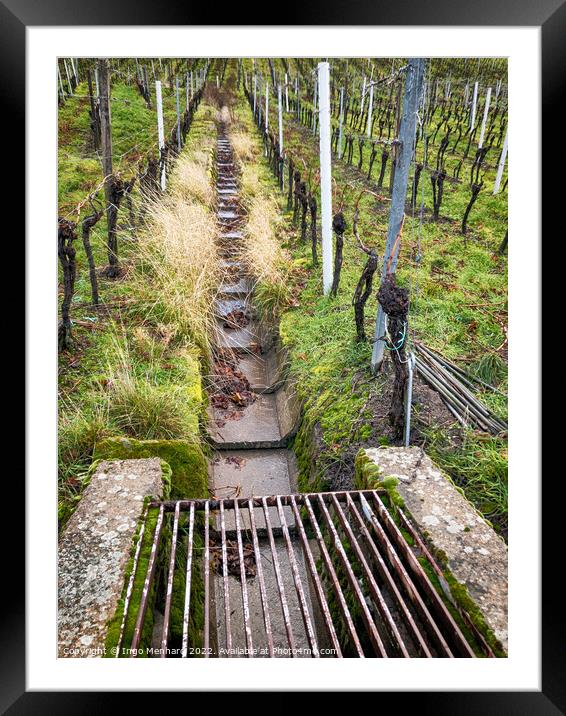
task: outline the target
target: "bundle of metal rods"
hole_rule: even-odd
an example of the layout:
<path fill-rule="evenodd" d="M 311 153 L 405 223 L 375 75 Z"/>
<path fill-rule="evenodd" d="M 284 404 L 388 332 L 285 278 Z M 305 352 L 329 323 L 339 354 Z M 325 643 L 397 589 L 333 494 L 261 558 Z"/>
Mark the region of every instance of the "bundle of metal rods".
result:
<path fill-rule="evenodd" d="M 414 342 L 414 348 L 416 359 L 416 368 L 425 381 L 440 394 L 443 401 L 449 410 L 464 427 L 473 427 L 495 435 L 507 431 L 507 424 L 486 407 L 473 393 L 479 386 L 498 392 L 497 388 L 488 384 L 457 366 L 445 358 L 419 342 Z"/>

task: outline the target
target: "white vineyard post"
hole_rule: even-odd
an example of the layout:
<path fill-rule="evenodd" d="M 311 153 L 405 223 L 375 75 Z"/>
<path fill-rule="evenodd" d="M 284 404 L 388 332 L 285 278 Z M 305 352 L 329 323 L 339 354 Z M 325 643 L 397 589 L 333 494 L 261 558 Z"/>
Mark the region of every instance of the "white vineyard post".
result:
<path fill-rule="evenodd" d="M 158 138 L 160 153 L 160 160 L 161 158 L 161 153 L 165 146 L 163 114 L 161 81 L 157 80 L 155 83 L 157 112 L 158 128 Z M 164 191 L 166 187 L 166 180 L 165 167 L 163 163 L 161 174 L 161 189 Z"/>
<path fill-rule="evenodd" d="M 288 76 L 286 72 L 285 75 L 285 99 L 286 111 L 288 114 L 289 110 L 289 106 L 288 85 Z"/>
<path fill-rule="evenodd" d="M 506 132 L 502 151 L 498 165 L 497 173 L 495 182 L 494 186 L 493 195 L 496 195 L 499 191 L 505 165 L 507 155 L 508 145 L 508 129 Z"/>
<path fill-rule="evenodd" d="M 324 295 L 328 295 L 332 287 L 333 275 L 333 248 L 332 225 L 332 186 L 331 163 L 330 95 L 329 88 L 329 62 L 322 62 L 318 64 L 319 97 L 320 153 L 320 182 L 321 204 L 322 250 L 323 287 Z"/>
<path fill-rule="evenodd" d="M 67 80 L 69 92 L 68 91 L 69 95 L 73 95 L 73 89 L 70 77 L 68 65 L 66 60 L 64 57 L 64 64 Z"/>
<path fill-rule="evenodd" d="M 368 138 L 371 138 L 372 120 L 373 104 L 373 100 L 374 86 L 372 81 L 370 84 L 370 89 L 368 109 L 367 127 L 366 132 Z"/>
<path fill-rule="evenodd" d="M 187 71 L 185 80 L 186 88 L 186 110 L 190 109 L 189 108 L 189 74 Z"/>
<path fill-rule="evenodd" d="M 490 86 L 487 90 L 484 112 L 482 122 L 478 147 L 480 149 L 482 148 L 484 139 L 485 131 L 490 104 L 492 89 Z"/>
<path fill-rule="evenodd" d="M 76 84 L 78 85 L 79 81 L 78 74 L 78 60 L 73 59 L 75 58 L 69 58 L 71 59 L 71 63 Z"/>
<path fill-rule="evenodd" d="M 254 74 L 253 81 L 254 88 L 253 101 L 253 107 L 254 121 L 255 119 L 257 104 L 257 76 L 258 75 Z"/>
<path fill-rule="evenodd" d="M 478 82 L 476 81 L 474 85 L 471 114 L 470 123 L 470 128 L 472 132 L 475 128 L 476 114 L 477 97 L 478 89 Z"/>

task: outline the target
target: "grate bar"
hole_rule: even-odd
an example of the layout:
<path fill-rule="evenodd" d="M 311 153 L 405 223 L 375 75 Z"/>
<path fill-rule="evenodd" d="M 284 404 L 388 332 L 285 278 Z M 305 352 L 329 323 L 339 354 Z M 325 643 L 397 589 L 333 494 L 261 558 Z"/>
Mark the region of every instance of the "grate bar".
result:
<path fill-rule="evenodd" d="M 188 632 L 191 594 L 192 574 L 193 550 L 195 510 L 194 505 L 191 504 L 189 518 L 189 527 L 187 553 L 186 578 L 185 581 L 185 596 L 183 616 L 183 623 L 182 646 L 181 657 L 186 659 L 188 651 Z"/>
<path fill-rule="evenodd" d="M 226 535 L 225 516 L 224 501 L 220 500 L 220 510 L 222 550 L 222 572 L 224 592 L 225 625 L 226 631 L 226 643 L 227 657 L 231 657 L 232 647 L 231 620 L 228 574 L 227 554 Z"/>
<path fill-rule="evenodd" d="M 402 549 L 413 572 L 420 585 L 433 604 L 440 619 L 447 629 L 462 656 L 474 657 L 475 655 L 435 588 L 428 578 L 423 568 L 413 553 L 409 548 L 406 541 L 376 492 L 372 491 L 372 495 L 379 512 L 397 545 Z"/>
<path fill-rule="evenodd" d="M 313 627 L 308 610 L 307 603 L 304 590 L 300 576 L 294 551 L 280 499 L 278 497 L 277 502 L 278 512 L 293 576 L 295 585 L 299 599 L 300 608 L 305 626 L 310 647 L 315 658 L 319 658 L 320 654 L 317 645 Z"/>
<path fill-rule="evenodd" d="M 248 659 L 253 657 L 253 644 L 248 597 L 246 571 L 241 533 L 240 518 L 240 511 L 237 503 L 235 503 L 234 510 L 237 536 L 238 550 L 240 566 L 240 578 L 242 594 L 243 615 L 245 627 L 247 654 Z"/>
<path fill-rule="evenodd" d="M 291 655 L 295 656 L 295 642 L 286 595 L 274 538 L 269 515 L 268 503 L 266 498 L 262 498 L 263 511 L 265 519 L 273 562 L 284 619 L 285 627 L 289 646 L 291 650 Z"/>
<path fill-rule="evenodd" d="M 268 645 L 268 652 L 270 657 L 274 657 L 274 644 L 267 595 L 259 545 L 256 528 L 254 510 L 251 499 L 248 504 L 251 531 L 257 570 L 264 621 Z"/>
<path fill-rule="evenodd" d="M 440 653 L 448 657 L 452 657 L 453 655 L 446 641 L 435 623 L 433 618 L 414 584 L 411 579 L 394 547 L 388 539 L 380 523 L 365 497 L 362 494 L 360 497 L 363 510 L 370 520 L 375 530 L 377 538 L 395 568 L 397 574 L 414 606 L 428 631 L 429 635 Z"/>
<path fill-rule="evenodd" d="M 208 659 L 210 651 L 210 536 L 209 532 L 210 510 L 209 505 L 207 502 L 204 507 L 205 512 L 204 529 L 204 620 L 203 649 L 203 657 Z"/>

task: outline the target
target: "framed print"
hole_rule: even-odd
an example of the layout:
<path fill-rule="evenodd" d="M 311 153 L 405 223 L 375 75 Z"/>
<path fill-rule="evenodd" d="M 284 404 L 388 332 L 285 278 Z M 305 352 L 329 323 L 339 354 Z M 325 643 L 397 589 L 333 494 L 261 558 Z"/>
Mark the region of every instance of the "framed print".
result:
<path fill-rule="evenodd" d="M 548 219 L 557 185 L 542 180 L 539 137 L 555 135 L 562 84 L 564 9 L 558 2 L 530 7 L 393 6 L 384 11 L 352 6 L 344 26 L 339 7 L 301 9 L 300 26 L 206 25 L 197 8 L 183 15 L 163 5 L 79 6 L 2 2 L 4 96 L 12 126 L 26 126 L 27 467 L 25 556 L 9 549 L 11 607 L 4 616 L 2 708 L 8 713 L 94 708 L 118 691 L 377 691 L 417 700 L 440 713 L 561 713 L 566 707 L 561 672 L 564 630 L 557 590 L 550 583 L 559 557 L 556 506 L 541 498 L 539 378 L 541 218 Z"/>

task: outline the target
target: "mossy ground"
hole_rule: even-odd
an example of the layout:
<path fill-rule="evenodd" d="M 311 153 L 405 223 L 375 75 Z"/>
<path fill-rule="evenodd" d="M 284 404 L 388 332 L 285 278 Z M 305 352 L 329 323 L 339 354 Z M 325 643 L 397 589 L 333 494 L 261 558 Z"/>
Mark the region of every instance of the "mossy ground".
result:
<path fill-rule="evenodd" d="M 119 437 L 106 439 L 96 444 L 93 456 L 95 460 L 136 459 L 151 457 L 158 457 L 165 461 L 171 468 L 171 488 L 170 495 L 171 499 L 180 499 L 201 498 L 207 495 L 207 462 L 201 447 L 196 441 L 192 444 L 185 441 L 171 440 L 153 440 L 141 441 L 128 438 Z"/>

